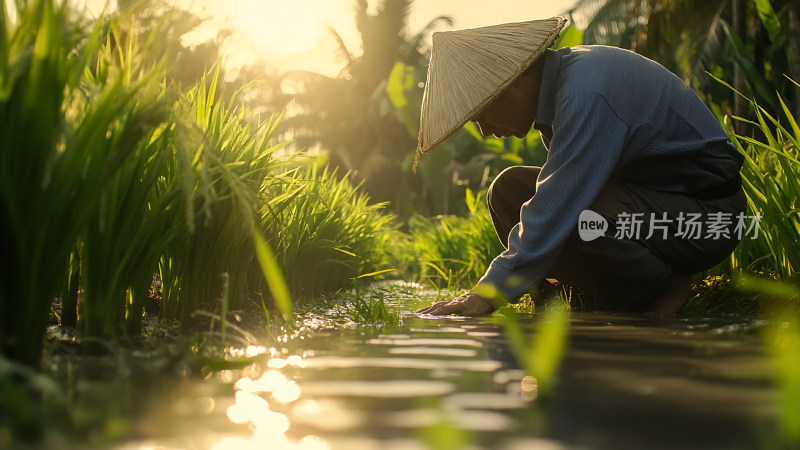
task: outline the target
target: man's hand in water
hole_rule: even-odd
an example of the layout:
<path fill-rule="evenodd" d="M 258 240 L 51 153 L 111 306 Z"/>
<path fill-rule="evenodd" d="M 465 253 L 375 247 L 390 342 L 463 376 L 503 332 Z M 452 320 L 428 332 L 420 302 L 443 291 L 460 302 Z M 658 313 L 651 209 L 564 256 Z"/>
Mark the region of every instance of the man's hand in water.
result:
<path fill-rule="evenodd" d="M 424 308 L 418 310 L 415 312 L 421 314 L 442 315 L 448 315 L 453 314 L 465 316 L 478 316 L 491 314 L 496 309 L 491 301 L 473 292 L 469 292 L 454 299 L 449 301 L 441 301 Z"/>

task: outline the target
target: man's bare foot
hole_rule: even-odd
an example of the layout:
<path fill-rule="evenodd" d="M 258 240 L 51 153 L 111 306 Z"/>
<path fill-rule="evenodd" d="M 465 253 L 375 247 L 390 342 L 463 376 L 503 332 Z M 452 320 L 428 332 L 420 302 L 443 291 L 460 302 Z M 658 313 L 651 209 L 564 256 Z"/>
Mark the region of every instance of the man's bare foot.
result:
<path fill-rule="evenodd" d="M 677 273 L 673 273 L 670 289 L 663 295 L 652 303 L 647 312 L 658 315 L 669 315 L 678 313 L 687 302 L 691 290 L 691 286 L 689 280 L 689 275 Z"/>
<path fill-rule="evenodd" d="M 562 289 L 562 286 L 556 279 L 548 278 L 540 281 L 534 288 L 529 291 L 529 294 L 533 302 L 536 307 L 542 307 L 546 306 L 546 302 L 552 298 Z"/>

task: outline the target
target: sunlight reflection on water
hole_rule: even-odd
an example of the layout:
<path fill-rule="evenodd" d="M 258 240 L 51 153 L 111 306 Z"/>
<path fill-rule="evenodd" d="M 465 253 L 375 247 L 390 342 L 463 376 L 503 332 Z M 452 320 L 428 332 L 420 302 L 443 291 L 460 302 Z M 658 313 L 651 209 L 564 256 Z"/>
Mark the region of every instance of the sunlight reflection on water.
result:
<path fill-rule="evenodd" d="M 372 339 L 367 341 L 367 344 L 371 344 L 399 346 L 421 346 L 425 345 L 430 346 L 455 346 L 478 347 L 483 347 L 482 343 L 471 339 L 423 338 L 386 339 L 382 338 Z"/>
<path fill-rule="evenodd" d="M 393 347 L 388 350 L 388 354 L 409 355 L 425 355 L 432 356 L 455 357 L 473 357 L 477 355 L 477 351 L 470 349 L 448 348 L 434 348 L 422 346 L 416 346 L 414 347 Z"/>
<path fill-rule="evenodd" d="M 365 412 L 348 407 L 343 402 L 331 399 L 309 399 L 298 402 L 292 411 L 293 424 L 313 427 L 322 431 L 342 431 L 352 429 L 362 425 L 366 421 Z"/>
<path fill-rule="evenodd" d="M 215 405 L 215 401 L 212 397 L 202 396 L 194 399 L 184 398 L 177 400 L 172 409 L 180 416 L 190 416 L 194 414 L 198 414 L 205 415 L 210 414 L 214 411 Z"/>
<path fill-rule="evenodd" d="M 319 437 L 309 434 L 294 442 L 287 434 L 292 427 L 300 426 L 323 432 L 339 432 L 355 429 L 370 421 L 378 425 L 399 429 L 422 428 L 441 419 L 441 411 L 414 408 L 388 411 L 368 419 L 364 412 L 336 399 L 369 398 L 414 399 L 442 397 L 447 399 L 442 405 L 450 422 L 463 429 L 491 432 L 501 431 L 509 428 L 512 420 L 497 410 L 522 408 L 526 402 L 517 394 L 524 389 L 518 387 L 515 393 L 454 393 L 456 387 L 453 382 L 441 380 L 398 379 L 390 380 L 344 380 L 328 379 L 295 381 L 284 371 L 291 369 L 324 369 L 375 368 L 429 370 L 432 374 L 472 372 L 504 373 L 498 361 L 475 359 L 477 352 L 474 348 L 484 346 L 480 341 L 465 339 L 443 339 L 413 338 L 407 335 L 384 335 L 365 341 L 367 345 L 388 346 L 386 354 L 439 356 L 445 359 L 428 359 L 393 357 L 338 357 L 334 356 L 304 357 L 260 346 L 227 349 L 231 357 L 273 356 L 268 360 L 240 371 L 238 377 L 234 371 L 221 371 L 218 375 L 220 381 L 232 382 L 236 400 L 225 412 L 231 424 L 246 425 L 250 432 L 249 436 L 225 436 L 218 438 L 210 448 L 220 450 L 259 448 L 282 449 L 331 449 L 332 444 Z M 419 442 L 397 441 L 398 448 L 418 448 Z M 375 448 L 382 448 L 388 441 L 374 441 Z M 370 448 L 365 440 L 358 448 Z M 347 448 L 340 441 L 335 448 Z M 505 379 L 512 382 L 511 375 Z"/>
<path fill-rule="evenodd" d="M 295 443 L 290 442 L 285 436 L 280 435 L 276 436 L 266 436 L 259 438 L 226 437 L 211 446 L 211 450 L 261 450 L 265 449 L 290 450 L 329 450 L 331 447 L 328 443 L 315 436 L 305 436 L 299 442 Z"/>
<path fill-rule="evenodd" d="M 288 378 L 276 369 L 290 365 L 298 367 L 302 366 L 303 360 L 299 355 L 293 355 L 286 358 L 272 358 L 267 363 L 268 370 L 255 380 L 248 375 L 237 380 L 234 385 L 236 402 L 227 409 L 227 417 L 232 424 L 248 424 L 253 435 L 246 437 L 223 437 L 210 447 L 216 450 L 227 450 L 257 448 L 310 450 L 330 449 L 330 445 L 320 438 L 310 435 L 305 436 L 297 442 L 293 442 L 285 435 L 292 425 L 287 415 L 273 410 L 267 398 L 270 398 L 279 404 L 288 404 L 298 400 L 302 393 L 300 388 L 295 381 Z M 301 413 L 310 413 L 313 409 L 313 404 L 306 402 L 305 407 L 300 409 Z M 270 353 L 274 355 L 276 349 L 270 349 Z"/>
<path fill-rule="evenodd" d="M 300 398 L 301 393 L 300 389 L 294 381 L 288 379 L 282 374 L 275 370 L 269 370 L 262 375 L 258 380 L 253 380 L 249 377 L 245 377 L 238 380 L 234 386 L 238 391 L 250 393 L 269 392 L 275 400 L 281 403 L 290 403 Z"/>
<path fill-rule="evenodd" d="M 348 396 L 390 398 L 437 396 L 448 394 L 454 391 L 455 387 L 452 383 L 441 381 L 413 380 L 388 380 L 376 381 L 354 380 L 334 380 L 302 383 L 302 390 L 309 395 L 328 396 Z"/>
<path fill-rule="evenodd" d="M 440 326 L 442 327 L 430 328 L 410 328 L 408 332 L 415 333 L 466 333 L 467 331 L 466 329 L 459 327 L 454 327 Z"/>
<path fill-rule="evenodd" d="M 274 349 L 268 349 L 263 346 L 250 345 L 244 348 L 229 347 L 227 351 L 233 358 L 242 357 L 251 358 L 269 353 L 274 353 Z"/>

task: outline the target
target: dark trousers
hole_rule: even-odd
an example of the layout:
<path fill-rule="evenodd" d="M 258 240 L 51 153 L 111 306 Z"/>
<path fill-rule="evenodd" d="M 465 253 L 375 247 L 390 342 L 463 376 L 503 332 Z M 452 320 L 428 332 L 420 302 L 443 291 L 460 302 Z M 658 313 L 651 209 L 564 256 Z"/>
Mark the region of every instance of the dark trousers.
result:
<path fill-rule="evenodd" d="M 701 199 L 685 194 L 656 191 L 634 184 L 617 183 L 607 185 L 589 208 L 607 220 L 609 228 L 605 235 L 590 241 L 581 239 L 577 223 L 546 278 L 554 278 L 563 284 L 599 294 L 613 304 L 630 309 L 643 309 L 669 290 L 673 273 L 690 274 L 709 269 L 729 256 L 739 241 L 736 231 L 737 216 L 746 211 L 746 198 L 740 187 L 735 194 L 715 199 Z M 494 181 L 488 191 L 489 211 L 499 238 L 507 248 L 509 231 L 520 221 L 520 207 L 535 195 L 540 167 L 516 166 L 504 170 Z M 684 218 L 699 212 L 702 225 L 708 224 L 716 213 L 730 213 L 731 224 L 725 227 L 729 237 L 715 233 L 716 239 L 707 234 L 707 227 L 703 226 L 702 234 L 699 238 L 678 237 L 680 213 Z M 641 232 L 636 236 L 628 225 L 630 217 L 642 218 Z M 656 221 L 655 234 L 647 239 L 652 212 L 659 220 L 665 216 L 672 221 Z M 619 229 L 626 232 L 615 238 Z M 663 228 L 667 228 L 667 235 L 664 239 Z"/>

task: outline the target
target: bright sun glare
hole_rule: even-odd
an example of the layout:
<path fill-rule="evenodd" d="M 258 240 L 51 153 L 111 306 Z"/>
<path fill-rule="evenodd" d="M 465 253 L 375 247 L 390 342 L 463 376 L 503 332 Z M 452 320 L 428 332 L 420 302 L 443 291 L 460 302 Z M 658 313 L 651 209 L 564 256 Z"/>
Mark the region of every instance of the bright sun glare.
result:
<path fill-rule="evenodd" d="M 283 55 L 313 50 L 321 36 L 324 27 L 322 19 L 319 14 L 320 10 L 320 0 L 240 0 L 222 3 L 231 21 L 231 25 L 239 32 L 252 37 L 252 44 L 259 49 L 270 52 L 277 52 Z"/>
<path fill-rule="evenodd" d="M 347 21 L 352 13 L 349 8 L 341 8 L 350 2 L 338 0 L 176 0 L 167 0 L 169 4 L 190 10 L 207 21 L 194 31 L 187 34 L 185 42 L 190 45 L 214 38 L 221 29 L 230 29 L 233 33 L 226 41 L 224 52 L 229 63 L 235 66 L 248 65 L 261 57 L 276 63 L 292 55 L 315 50 L 325 35 L 328 24 L 337 28 Z M 91 15 L 99 14 L 104 8 L 115 9 L 117 1 L 113 0 L 68 0 L 79 8 L 85 8 Z M 343 34 L 346 39 L 351 39 L 351 30 L 345 30 Z M 320 66 L 324 62 L 320 61 L 313 67 Z"/>
<path fill-rule="evenodd" d="M 352 13 L 350 9 L 341 7 L 348 2 L 341 0 L 232 0 L 223 2 L 218 0 L 172 0 L 178 4 L 195 12 L 201 17 L 210 20 L 195 32 L 189 41 L 198 42 L 214 38 L 220 29 L 233 30 L 222 49 L 229 67 L 241 67 L 251 64 L 260 59 L 264 59 L 274 66 L 285 69 L 289 66 L 322 73 L 335 73 L 336 59 L 329 51 L 320 51 L 320 43 L 325 40 L 328 25 L 338 29 L 353 27 L 342 27 Z M 352 35 L 345 30 L 344 38 L 350 40 Z"/>

